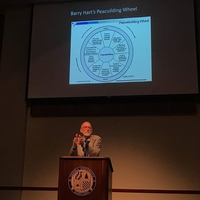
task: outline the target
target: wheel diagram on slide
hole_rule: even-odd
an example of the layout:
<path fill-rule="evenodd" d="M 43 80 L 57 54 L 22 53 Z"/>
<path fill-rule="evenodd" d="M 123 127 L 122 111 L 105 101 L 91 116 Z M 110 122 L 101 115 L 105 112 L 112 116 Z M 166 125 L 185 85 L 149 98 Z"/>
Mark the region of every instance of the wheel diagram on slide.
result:
<path fill-rule="evenodd" d="M 143 82 L 152 81 L 151 42 L 151 16 L 147 16 L 143 17 L 122 18 L 116 19 L 93 20 L 83 21 L 71 21 L 70 55 L 69 84 L 99 84 L 112 83 Z"/>
<path fill-rule="evenodd" d="M 80 61 L 83 68 L 87 75 L 93 79 L 100 82 L 108 82 L 113 81 L 118 79 L 124 75 L 131 65 L 133 58 L 134 54 L 132 42 L 128 35 L 124 31 L 117 27 L 107 25 L 109 26 L 103 26 L 96 29 L 87 35 L 82 44 L 80 52 Z"/>

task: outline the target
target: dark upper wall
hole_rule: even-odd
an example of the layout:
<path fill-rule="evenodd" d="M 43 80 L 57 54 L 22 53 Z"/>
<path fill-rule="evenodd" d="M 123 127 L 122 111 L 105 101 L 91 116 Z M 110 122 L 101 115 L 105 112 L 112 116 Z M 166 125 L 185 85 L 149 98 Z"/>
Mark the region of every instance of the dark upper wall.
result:
<path fill-rule="evenodd" d="M 14 7 L 25 7 L 35 3 L 47 3 L 67 1 L 65 0 L 0 0 L 0 25 L 1 29 L 0 30 L 3 30 L 3 24 L 4 14 L 7 8 Z M 197 52 L 198 69 L 199 78 L 200 76 L 200 38 L 200 1 L 198 0 L 194 0 L 195 10 L 196 28 L 196 34 Z M 1 53 L 2 39 L 3 35 L 3 31 L 0 31 L 0 55 Z M 197 100 L 198 104 L 200 101 L 200 97 L 198 97 Z M 0 57 L 0 62 L 1 60 L 1 55 Z M 199 87 L 200 85 L 200 80 L 199 82 Z"/>

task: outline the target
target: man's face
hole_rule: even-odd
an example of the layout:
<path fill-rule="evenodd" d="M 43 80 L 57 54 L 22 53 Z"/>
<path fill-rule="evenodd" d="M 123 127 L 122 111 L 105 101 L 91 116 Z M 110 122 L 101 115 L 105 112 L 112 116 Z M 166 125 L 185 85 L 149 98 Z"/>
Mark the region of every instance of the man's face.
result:
<path fill-rule="evenodd" d="M 88 138 L 92 133 L 92 127 L 90 123 L 89 122 L 85 122 L 81 125 L 80 132 L 82 133 L 84 137 Z"/>

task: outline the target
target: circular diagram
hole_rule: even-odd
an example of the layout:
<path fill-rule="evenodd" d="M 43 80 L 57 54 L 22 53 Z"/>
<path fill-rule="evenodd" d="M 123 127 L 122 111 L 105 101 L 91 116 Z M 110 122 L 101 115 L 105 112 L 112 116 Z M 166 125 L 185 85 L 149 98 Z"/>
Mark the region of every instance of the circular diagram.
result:
<path fill-rule="evenodd" d="M 113 81 L 121 77 L 129 68 L 131 64 L 133 57 L 133 49 L 132 42 L 128 35 L 125 32 L 118 28 L 113 26 L 103 26 L 92 31 L 85 39 L 81 47 L 80 56 L 80 60 L 84 70 L 90 77 L 97 81 L 104 82 Z"/>

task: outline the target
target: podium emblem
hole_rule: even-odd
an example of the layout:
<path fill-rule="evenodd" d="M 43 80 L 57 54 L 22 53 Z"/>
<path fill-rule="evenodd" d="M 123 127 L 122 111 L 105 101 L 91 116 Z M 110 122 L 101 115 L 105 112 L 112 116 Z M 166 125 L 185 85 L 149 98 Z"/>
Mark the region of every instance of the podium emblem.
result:
<path fill-rule="evenodd" d="M 93 171 L 89 168 L 82 166 L 74 169 L 70 174 L 68 178 L 68 184 L 69 188 L 75 195 L 80 196 L 86 196 L 90 194 L 94 189 L 96 185 L 96 177 Z"/>

